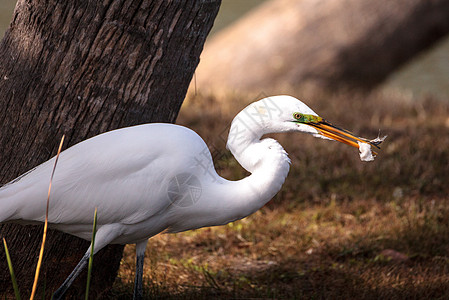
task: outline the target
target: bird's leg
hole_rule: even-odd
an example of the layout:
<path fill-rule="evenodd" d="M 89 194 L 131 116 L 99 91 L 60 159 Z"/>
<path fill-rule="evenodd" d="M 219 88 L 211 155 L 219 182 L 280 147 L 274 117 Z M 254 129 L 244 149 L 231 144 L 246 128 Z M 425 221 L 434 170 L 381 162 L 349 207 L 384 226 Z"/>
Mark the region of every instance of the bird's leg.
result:
<path fill-rule="evenodd" d="M 142 299 L 143 295 L 142 283 L 143 279 L 143 270 L 145 251 L 147 243 L 147 240 L 135 244 L 137 245 L 136 246 L 136 265 L 135 280 L 134 287 L 133 300 L 138 300 Z"/>
<path fill-rule="evenodd" d="M 75 268 L 60 287 L 56 291 L 53 296 L 52 300 L 64 299 L 64 295 L 67 290 L 76 278 L 86 266 L 89 260 L 91 249 L 90 245 L 88 249 L 78 264 Z M 116 238 L 119 232 L 115 224 L 101 226 L 97 231 L 95 239 L 95 243 L 94 254 L 99 251 Z"/>
<path fill-rule="evenodd" d="M 64 298 L 65 293 L 70 286 L 76 278 L 86 266 L 88 263 L 90 255 L 90 246 L 88 250 L 71 273 L 66 279 L 63 283 L 56 291 L 53 295 L 53 300 L 65 299 Z"/>

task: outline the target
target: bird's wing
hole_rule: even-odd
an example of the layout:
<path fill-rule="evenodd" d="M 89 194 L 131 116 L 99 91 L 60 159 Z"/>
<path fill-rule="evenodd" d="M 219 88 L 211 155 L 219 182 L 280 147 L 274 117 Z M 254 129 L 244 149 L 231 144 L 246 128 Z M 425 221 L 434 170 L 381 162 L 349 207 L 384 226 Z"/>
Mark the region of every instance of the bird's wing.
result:
<path fill-rule="evenodd" d="M 165 124 L 148 124 L 109 132 L 95 137 L 78 144 L 61 153 L 54 176 L 50 200 L 49 222 L 59 224 L 92 224 L 94 209 L 98 208 L 98 224 L 123 223 L 130 224 L 140 222 L 156 214 L 160 214 L 171 205 L 167 195 L 167 183 L 172 176 L 189 167 L 184 154 L 193 148 L 204 147 L 204 142 L 193 132 L 183 127 Z M 55 159 L 51 159 L 10 185 L 9 191 L 2 194 L 15 199 L 16 218 L 26 220 L 43 221 L 49 180 Z"/>

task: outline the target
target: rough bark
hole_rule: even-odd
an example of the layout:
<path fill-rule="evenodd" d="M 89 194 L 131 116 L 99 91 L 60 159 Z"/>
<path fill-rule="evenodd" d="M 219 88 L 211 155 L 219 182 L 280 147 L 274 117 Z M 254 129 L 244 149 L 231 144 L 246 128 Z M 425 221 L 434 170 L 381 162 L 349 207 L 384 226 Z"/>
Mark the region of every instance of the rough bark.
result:
<path fill-rule="evenodd" d="M 286 86 L 297 88 L 304 85 L 328 89 L 343 88 L 352 88 L 371 89 L 380 83 L 394 70 L 449 32 L 449 0 L 381 0 L 377 1 L 365 0 L 270 0 L 233 25 L 219 33 L 206 44 L 196 75 L 198 90 L 208 89 L 247 90 L 265 91 L 282 88 Z"/>
<path fill-rule="evenodd" d="M 207 35 L 211 28 L 219 7 L 221 0 L 184 1 L 180 0 L 63 1 L 59 0 L 18 0 L 10 27 L 0 45 L 0 182 L 4 183 L 53 156 L 62 134 L 66 136 L 65 148 L 89 137 L 116 128 L 149 122 L 174 122 L 197 64 Z M 51 231 L 47 239 L 40 286 L 45 284 L 47 292 L 56 290 L 87 249 L 89 242 L 57 232 Z M 25 226 L 9 224 L 1 226 L 1 236 L 7 239 L 22 295 L 29 295 L 41 241 L 42 226 Z M 123 246 L 109 246 L 95 256 L 92 298 L 97 296 L 113 283 L 121 257 Z M 5 260 L 0 258 L 0 290 L 11 296 L 11 282 Z M 85 281 L 81 277 L 69 291 L 75 299 L 84 291 Z M 4 257 L 2 246 L 0 256 Z"/>

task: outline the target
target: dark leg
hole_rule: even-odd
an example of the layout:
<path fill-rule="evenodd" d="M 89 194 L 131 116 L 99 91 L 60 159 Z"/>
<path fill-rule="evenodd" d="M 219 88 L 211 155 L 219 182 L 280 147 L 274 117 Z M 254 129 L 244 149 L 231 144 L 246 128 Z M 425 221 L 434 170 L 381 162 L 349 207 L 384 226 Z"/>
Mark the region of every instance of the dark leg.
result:
<path fill-rule="evenodd" d="M 53 295 L 53 300 L 57 300 L 64 299 L 64 295 L 67 290 L 76 278 L 87 265 L 89 260 L 90 254 L 90 246 L 89 249 L 82 258 L 78 264 L 68 277 L 66 279 L 64 282 Z"/>
<path fill-rule="evenodd" d="M 90 245 L 88 249 L 78 264 L 64 282 L 53 295 L 53 300 L 64 299 L 64 295 L 67 290 L 73 282 L 81 272 L 87 265 L 90 257 L 91 248 Z M 94 254 L 101 250 L 105 246 L 117 237 L 118 230 L 116 230 L 116 224 L 102 225 L 97 231 L 95 241 L 95 245 Z"/>
<path fill-rule="evenodd" d="M 145 252 L 147 241 L 146 239 L 145 241 L 137 243 L 136 246 L 136 265 L 135 280 L 134 287 L 133 300 L 138 300 L 142 299 L 143 295 L 142 283 L 143 279 L 143 269 Z"/>

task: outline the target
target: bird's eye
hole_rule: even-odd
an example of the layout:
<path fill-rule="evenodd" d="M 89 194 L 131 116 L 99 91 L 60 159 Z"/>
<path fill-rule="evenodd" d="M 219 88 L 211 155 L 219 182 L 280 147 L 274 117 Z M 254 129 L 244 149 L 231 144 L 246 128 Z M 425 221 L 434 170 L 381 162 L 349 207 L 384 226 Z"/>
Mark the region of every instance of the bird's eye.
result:
<path fill-rule="evenodd" d="M 297 120 L 301 119 L 302 118 L 302 114 L 301 113 L 295 112 L 294 114 L 293 112 L 293 117 Z"/>

